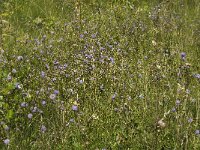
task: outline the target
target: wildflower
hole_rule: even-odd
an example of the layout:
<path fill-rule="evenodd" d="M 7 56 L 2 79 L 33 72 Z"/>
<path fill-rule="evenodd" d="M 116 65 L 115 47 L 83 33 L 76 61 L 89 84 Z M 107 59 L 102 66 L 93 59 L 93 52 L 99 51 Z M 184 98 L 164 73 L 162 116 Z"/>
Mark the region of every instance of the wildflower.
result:
<path fill-rule="evenodd" d="M 114 63 L 114 58 L 110 57 L 110 60 L 113 65 Z"/>
<path fill-rule="evenodd" d="M 116 93 L 114 93 L 112 97 L 112 99 L 113 101 L 116 97 Z"/>
<path fill-rule="evenodd" d="M 186 54 L 187 53 L 183 52 L 181 54 L 181 59 L 183 60 L 187 59 L 185 58 L 186 56 Z"/>
<path fill-rule="evenodd" d="M 188 123 L 190 123 L 194 120 L 191 118 L 190 118 L 188 119 Z"/>
<path fill-rule="evenodd" d="M 195 74 L 194 77 L 198 79 L 200 79 L 200 74 Z"/>
<path fill-rule="evenodd" d="M 56 98 L 56 94 L 51 94 L 50 97 L 50 99 L 54 100 Z"/>
<path fill-rule="evenodd" d="M 176 108 L 172 108 L 172 110 L 170 111 L 175 112 L 176 110 Z"/>
<path fill-rule="evenodd" d="M 72 118 L 68 121 L 72 123 L 74 122 L 74 119 Z"/>
<path fill-rule="evenodd" d="M 34 113 L 37 112 L 38 108 L 36 106 L 32 108 L 32 112 Z"/>
<path fill-rule="evenodd" d="M 46 105 L 46 101 L 44 100 L 40 103 L 42 103 L 42 105 Z"/>
<path fill-rule="evenodd" d="M 16 73 L 17 72 L 16 69 L 12 69 L 12 73 Z"/>
<path fill-rule="evenodd" d="M 82 84 L 83 84 L 84 81 L 83 80 L 79 80 L 79 83 Z"/>
<path fill-rule="evenodd" d="M 40 129 L 43 134 L 47 129 L 43 124 Z"/>
<path fill-rule="evenodd" d="M 17 58 L 19 61 L 24 59 L 23 58 L 22 56 L 18 56 Z"/>
<path fill-rule="evenodd" d="M 80 34 L 80 38 L 83 38 L 85 36 L 82 34 Z"/>
<path fill-rule="evenodd" d="M 5 145 L 8 145 L 10 141 L 9 139 L 5 139 L 4 142 Z"/>
<path fill-rule="evenodd" d="M 77 105 L 73 105 L 72 108 L 73 111 L 77 111 L 78 110 L 78 106 Z"/>
<path fill-rule="evenodd" d="M 200 130 L 195 130 L 195 134 L 198 135 L 200 134 Z"/>
<path fill-rule="evenodd" d="M 18 89 L 22 89 L 22 85 L 21 87 L 20 83 L 16 82 L 18 83 L 15 83 L 15 88 Z"/>
<path fill-rule="evenodd" d="M 28 105 L 28 103 L 24 102 L 22 102 L 21 105 L 21 107 L 27 107 Z"/>
<path fill-rule="evenodd" d="M 45 72 L 43 70 L 41 73 L 41 77 L 44 78 L 45 76 Z"/>
<path fill-rule="evenodd" d="M 33 115 L 34 114 L 29 113 L 28 116 L 29 119 L 32 119 Z"/>
<path fill-rule="evenodd" d="M 58 90 L 54 90 L 54 94 L 57 94 L 55 95 L 59 94 L 59 91 Z"/>
<path fill-rule="evenodd" d="M 96 34 L 92 34 L 91 36 L 93 39 L 96 38 Z"/>

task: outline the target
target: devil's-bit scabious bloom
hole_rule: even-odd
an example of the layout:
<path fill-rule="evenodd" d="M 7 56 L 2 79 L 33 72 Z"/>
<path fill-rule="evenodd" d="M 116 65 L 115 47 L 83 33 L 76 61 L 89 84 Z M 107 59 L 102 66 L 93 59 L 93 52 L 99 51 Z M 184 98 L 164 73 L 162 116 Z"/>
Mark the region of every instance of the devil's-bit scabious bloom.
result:
<path fill-rule="evenodd" d="M 185 52 L 181 52 L 180 56 L 181 54 L 181 59 L 184 60 L 186 59 L 186 53 Z"/>
<path fill-rule="evenodd" d="M 200 79 L 200 74 L 195 74 L 194 77 L 198 79 Z"/>
<path fill-rule="evenodd" d="M 40 129 L 43 134 L 47 129 L 43 124 Z"/>
<path fill-rule="evenodd" d="M 29 113 L 28 116 L 29 119 L 32 119 L 33 115 L 34 114 Z"/>
<path fill-rule="evenodd" d="M 84 36 L 83 34 L 80 34 L 80 37 L 81 39 L 85 37 Z"/>
<path fill-rule="evenodd" d="M 73 111 L 77 111 L 78 110 L 78 106 L 77 105 L 73 105 L 72 108 Z"/>
<path fill-rule="evenodd" d="M 59 91 L 58 90 L 54 90 L 54 94 L 57 94 L 55 95 L 59 94 Z"/>
<path fill-rule="evenodd" d="M 28 103 L 24 102 L 22 102 L 21 105 L 21 107 L 27 107 L 28 105 Z"/>
<path fill-rule="evenodd" d="M 72 123 L 74 122 L 74 119 L 72 118 L 68 121 Z"/>
<path fill-rule="evenodd" d="M 195 134 L 198 135 L 200 134 L 200 130 L 195 130 Z"/>
<path fill-rule="evenodd" d="M 171 110 L 171 112 L 175 112 L 176 110 L 176 108 L 174 106 Z"/>
<path fill-rule="evenodd" d="M 192 117 L 191 119 L 190 117 L 188 120 L 188 123 L 192 123 L 193 121 Z"/>
<path fill-rule="evenodd" d="M 112 100 L 114 100 L 116 98 L 117 94 L 118 93 L 114 93 L 112 96 Z"/>
<path fill-rule="evenodd" d="M 41 77 L 44 78 L 45 76 L 45 72 L 43 70 L 41 73 Z"/>
<path fill-rule="evenodd" d="M 34 114 L 35 113 L 39 110 L 38 109 L 35 105 L 35 107 L 31 108 L 31 110 Z"/>
<path fill-rule="evenodd" d="M 43 106 L 46 105 L 46 101 L 44 99 L 41 103 Z"/>
<path fill-rule="evenodd" d="M 113 65 L 115 63 L 114 58 L 110 57 L 110 60 Z"/>
<path fill-rule="evenodd" d="M 6 139 L 3 141 L 5 145 L 8 145 L 10 142 L 10 140 L 8 139 Z"/>

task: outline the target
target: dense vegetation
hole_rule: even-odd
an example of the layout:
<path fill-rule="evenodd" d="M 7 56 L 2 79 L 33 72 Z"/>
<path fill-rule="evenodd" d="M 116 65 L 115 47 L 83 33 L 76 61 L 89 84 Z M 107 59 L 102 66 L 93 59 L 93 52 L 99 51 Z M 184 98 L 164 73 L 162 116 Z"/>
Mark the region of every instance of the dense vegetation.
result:
<path fill-rule="evenodd" d="M 200 43 L 200 5 L 199 0 L 123 0 L 40 0 L 0 0 L 0 137 L 0 149 L 21 149 L 46 150 L 53 149 L 80 150 L 84 149 L 93 150 L 128 150 L 146 149 L 157 150 L 182 149 L 187 150 L 200 149 Z"/>

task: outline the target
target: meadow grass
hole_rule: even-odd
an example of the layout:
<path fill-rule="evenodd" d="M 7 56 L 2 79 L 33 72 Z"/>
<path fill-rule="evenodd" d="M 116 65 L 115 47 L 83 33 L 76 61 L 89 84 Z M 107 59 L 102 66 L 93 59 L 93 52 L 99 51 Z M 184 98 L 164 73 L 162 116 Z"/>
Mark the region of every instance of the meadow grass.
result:
<path fill-rule="evenodd" d="M 199 123 L 200 103 L 200 48 L 200 21 L 200 4 L 198 0 L 176 0 L 170 1 L 154 0 L 150 1 L 146 0 L 121 1 L 113 0 L 109 1 L 105 0 L 36 0 L 32 1 L 24 0 L 1 0 L 0 7 L 0 91 L 0 149 L 20 149 L 47 150 L 51 149 L 82 150 L 111 150 L 139 150 L 144 149 L 155 150 L 182 149 L 187 150 L 200 149 L 200 127 Z"/>

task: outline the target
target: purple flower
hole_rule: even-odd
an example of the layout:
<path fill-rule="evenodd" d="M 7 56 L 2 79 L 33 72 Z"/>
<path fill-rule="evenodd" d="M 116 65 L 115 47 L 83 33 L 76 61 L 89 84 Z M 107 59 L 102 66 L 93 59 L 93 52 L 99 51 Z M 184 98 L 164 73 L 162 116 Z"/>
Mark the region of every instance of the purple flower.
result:
<path fill-rule="evenodd" d="M 194 77 L 198 79 L 200 79 L 200 74 L 195 74 Z"/>
<path fill-rule="evenodd" d="M 58 90 L 54 90 L 54 94 L 57 94 L 55 95 L 59 94 L 59 91 Z"/>
<path fill-rule="evenodd" d="M 44 100 L 40 103 L 42 103 L 42 105 L 46 105 L 46 101 Z"/>
<path fill-rule="evenodd" d="M 194 121 L 192 120 L 194 119 L 190 118 L 188 119 L 188 123 L 190 123 Z"/>
<path fill-rule="evenodd" d="M 115 99 L 117 94 L 115 92 L 112 97 L 112 101 L 113 100 Z"/>
<path fill-rule="evenodd" d="M 92 34 L 91 36 L 93 39 L 96 38 L 96 34 Z"/>
<path fill-rule="evenodd" d="M 21 105 L 21 107 L 27 107 L 28 105 L 28 103 L 24 102 L 22 102 Z"/>
<path fill-rule="evenodd" d="M 8 145 L 10 141 L 9 139 L 5 139 L 4 142 L 4 144 Z"/>
<path fill-rule="evenodd" d="M 43 124 L 40 129 L 43 134 L 47 129 Z"/>
<path fill-rule="evenodd" d="M 72 108 L 73 111 L 77 111 L 78 110 L 78 106 L 77 105 L 73 105 Z"/>
<path fill-rule="evenodd" d="M 79 80 L 79 82 L 81 85 L 84 81 L 83 80 Z"/>
<path fill-rule="evenodd" d="M 38 108 L 36 106 L 32 108 L 32 112 L 34 113 L 37 112 Z"/>
<path fill-rule="evenodd" d="M 110 60 L 113 65 L 115 61 L 114 62 L 114 58 L 110 57 Z"/>
<path fill-rule="evenodd" d="M 80 34 L 80 38 L 83 38 L 85 36 L 82 34 Z"/>
<path fill-rule="evenodd" d="M 16 82 L 18 83 L 15 83 L 15 88 L 17 89 L 21 89 L 23 87 L 19 84 L 21 83 Z"/>
<path fill-rule="evenodd" d="M 41 77 L 44 78 L 45 76 L 45 72 L 43 70 L 41 73 Z"/>
<path fill-rule="evenodd" d="M 181 59 L 183 60 L 187 59 L 185 58 L 186 56 L 186 54 L 187 53 L 183 52 L 181 54 Z"/>
<path fill-rule="evenodd" d="M 176 110 L 176 108 L 172 108 L 172 110 L 170 111 L 175 112 Z"/>
<path fill-rule="evenodd" d="M 28 116 L 29 119 L 32 119 L 33 115 L 34 114 L 29 113 Z"/>
<path fill-rule="evenodd" d="M 74 119 L 72 118 L 68 121 L 73 123 L 74 121 Z"/>
<path fill-rule="evenodd" d="M 195 134 L 198 135 L 200 134 L 200 130 L 195 130 Z"/>

